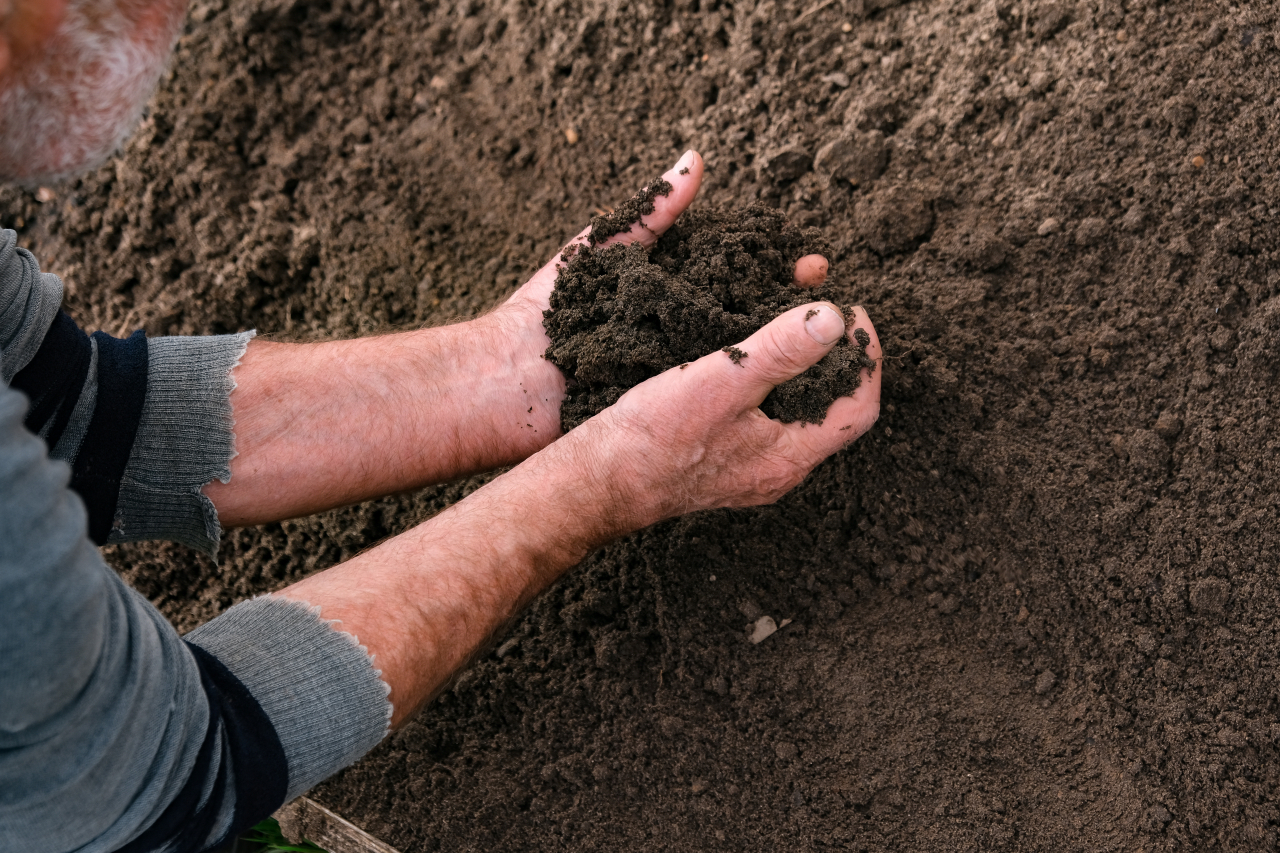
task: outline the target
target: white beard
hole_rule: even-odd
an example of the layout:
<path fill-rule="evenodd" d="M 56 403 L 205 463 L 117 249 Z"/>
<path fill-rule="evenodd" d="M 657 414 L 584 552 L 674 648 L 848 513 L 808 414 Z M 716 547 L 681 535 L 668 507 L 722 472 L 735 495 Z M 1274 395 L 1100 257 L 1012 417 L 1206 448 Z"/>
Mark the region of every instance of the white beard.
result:
<path fill-rule="evenodd" d="M 0 179 L 32 185 L 62 180 L 101 164 L 122 145 L 136 124 L 161 75 L 181 27 L 182 14 L 172 14 L 166 31 L 146 41 L 137 34 L 135 26 L 112 8 L 91 18 L 85 14 L 85 2 L 69 2 L 63 23 L 49 41 L 41 63 L 35 67 L 9 67 L 7 85 L 0 89 Z"/>

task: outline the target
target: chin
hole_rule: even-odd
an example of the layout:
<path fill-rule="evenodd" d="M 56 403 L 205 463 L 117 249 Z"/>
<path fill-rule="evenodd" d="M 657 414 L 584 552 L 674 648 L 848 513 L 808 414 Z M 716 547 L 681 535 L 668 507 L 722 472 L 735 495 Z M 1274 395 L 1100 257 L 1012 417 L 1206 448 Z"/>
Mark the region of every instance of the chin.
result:
<path fill-rule="evenodd" d="M 12 62 L 0 78 L 0 179 L 30 186 L 59 182 L 102 164 L 120 148 L 135 127 L 162 74 L 181 27 L 183 2 L 153 3 L 139 15 L 127 15 L 112 3 L 104 4 L 117 10 L 103 15 L 103 3 L 71 3 L 58 29 L 40 44 L 13 53 Z"/>

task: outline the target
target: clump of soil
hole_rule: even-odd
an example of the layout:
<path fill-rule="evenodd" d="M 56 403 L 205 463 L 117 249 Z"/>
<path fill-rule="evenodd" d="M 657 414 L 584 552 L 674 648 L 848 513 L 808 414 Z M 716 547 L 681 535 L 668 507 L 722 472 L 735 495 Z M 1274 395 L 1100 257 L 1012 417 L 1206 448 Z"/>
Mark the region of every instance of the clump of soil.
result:
<path fill-rule="evenodd" d="M 751 354 L 735 346 L 781 313 L 802 304 L 831 297 L 826 288 L 800 290 L 793 283 L 795 262 L 802 256 L 826 250 L 817 230 L 792 227 L 781 212 L 759 205 L 737 210 L 707 210 L 685 214 L 650 250 L 637 243 L 577 250 L 560 272 L 544 322 L 552 342 L 545 356 L 568 377 L 568 395 L 560 414 L 566 432 L 618 400 L 627 389 L 666 370 L 720 349 L 739 365 Z M 859 387 L 862 367 L 874 368 L 864 334 L 853 340 L 846 334 L 822 361 L 776 388 L 760 407 L 767 415 L 785 422 L 821 423 L 831 402 Z M 651 212 L 655 183 L 634 201 L 644 201 Z M 612 223 L 612 234 L 626 229 L 622 219 Z M 634 221 L 639 210 L 627 210 Z"/>
<path fill-rule="evenodd" d="M 605 242 L 611 237 L 629 230 L 636 223 L 642 221 L 642 217 L 653 213 L 655 209 L 654 199 L 659 196 L 668 196 L 672 189 L 672 184 L 660 178 L 645 186 L 641 191 L 621 204 L 608 215 L 593 217 L 588 242 L 593 247 Z"/>

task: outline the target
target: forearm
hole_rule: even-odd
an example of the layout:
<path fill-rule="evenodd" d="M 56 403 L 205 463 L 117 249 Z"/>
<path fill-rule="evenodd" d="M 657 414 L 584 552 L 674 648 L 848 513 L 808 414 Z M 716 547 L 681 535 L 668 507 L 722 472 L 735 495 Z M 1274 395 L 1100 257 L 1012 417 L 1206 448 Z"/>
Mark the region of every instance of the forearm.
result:
<path fill-rule="evenodd" d="M 214 482 L 205 488 L 224 526 L 243 526 L 307 514 L 518 462 L 558 436 L 563 380 L 556 368 L 540 358 L 546 341 L 505 323 L 501 311 L 476 320 L 444 327 L 356 340 L 303 345 L 253 341 L 234 375 L 237 389 L 231 395 L 237 449 L 228 483 Z"/>
<path fill-rule="evenodd" d="M 391 690 L 394 727 L 403 724 L 444 687 L 452 677 L 535 597 L 594 548 L 630 529 L 628 517 L 598 485 L 608 478 L 583 475 L 599 465 L 575 432 L 423 524 L 339 566 L 287 588 L 276 595 L 320 606 L 322 618 L 340 620 L 339 628 L 354 635 L 368 648 Z"/>

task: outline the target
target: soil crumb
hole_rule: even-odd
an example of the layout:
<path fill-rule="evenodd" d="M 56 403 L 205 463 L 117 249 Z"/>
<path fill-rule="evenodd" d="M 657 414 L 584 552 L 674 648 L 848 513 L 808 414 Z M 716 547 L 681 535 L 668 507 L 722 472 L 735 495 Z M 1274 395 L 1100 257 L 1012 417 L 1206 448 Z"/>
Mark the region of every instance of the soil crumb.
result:
<path fill-rule="evenodd" d="M 613 212 L 603 216 L 594 217 L 591 221 L 591 230 L 587 240 L 592 247 L 597 246 L 615 235 L 629 231 L 634 224 L 642 221 L 642 217 L 653 213 L 655 209 L 654 199 L 659 196 L 668 196 L 674 187 L 668 182 L 660 177 L 647 185 L 637 194 L 618 206 Z"/>
<path fill-rule="evenodd" d="M 562 427 L 567 431 L 612 404 L 629 388 L 672 367 L 721 349 L 739 364 L 748 354 L 734 346 L 777 316 L 798 305 L 829 298 L 826 288 L 801 290 L 793 286 L 794 264 L 801 256 L 828 251 L 817 230 L 791 227 L 782 213 L 759 204 L 736 210 L 712 209 L 685 214 L 650 250 L 637 243 L 578 251 L 560 271 L 544 323 L 552 342 L 545 356 L 567 375 L 569 396 L 562 407 Z M 861 339 L 854 343 L 846 334 L 827 357 L 801 375 L 778 386 L 760 406 L 767 415 L 785 422 L 821 423 L 831 402 L 859 387 L 862 367 L 875 368 Z"/>

